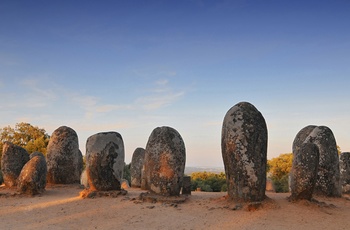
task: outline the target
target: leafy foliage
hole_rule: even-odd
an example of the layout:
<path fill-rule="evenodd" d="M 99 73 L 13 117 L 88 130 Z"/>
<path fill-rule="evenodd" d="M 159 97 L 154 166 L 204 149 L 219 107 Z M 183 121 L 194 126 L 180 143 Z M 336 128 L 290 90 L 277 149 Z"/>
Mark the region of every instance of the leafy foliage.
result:
<path fill-rule="evenodd" d="M 22 122 L 23 123 L 17 123 L 14 128 L 7 126 L 3 128 L 0 128 L 0 158 L 1 158 L 3 146 L 3 143 L 7 141 L 11 142 L 16 145 L 20 146 L 26 149 L 30 153 L 37 151 L 42 152 L 45 156 L 47 147 L 49 140 L 49 136 L 44 129 L 36 126 L 32 126 L 31 124 Z"/>
<path fill-rule="evenodd" d="M 214 192 L 227 191 L 226 178 L 225 174 L 223 173 L 218 174 L 216 173 L 207 172 L 203 171 L 205 172 L 195 172 L 191 174 L 191 190 L 193 191 L 199 188 L 203 191 L 210 192 Z"/>
<path fill-rule="evenodd" d="M 287 153 L 285 154 L 281 154 L 277 157 L 267 161 L 267 172 L 271 175 L 268 177 L 270 177 L 274 185 L 276 192 L 289 192 L 288 177 L 292 167 L 293 155 L 292 153 Z"/>

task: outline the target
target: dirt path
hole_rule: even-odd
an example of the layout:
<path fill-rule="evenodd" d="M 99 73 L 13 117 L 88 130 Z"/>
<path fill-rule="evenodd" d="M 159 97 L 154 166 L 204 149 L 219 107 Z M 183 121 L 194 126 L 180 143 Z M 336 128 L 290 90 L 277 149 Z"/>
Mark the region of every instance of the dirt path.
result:
<path fill-rule="evenodd" d="M 47 186 L 47 191 L 41 196 L 32 197 L 20 196 L 0 197 L 0 210 L 1 222 L 0 229 L 174 229 L 178 230 L 183 229 L 296 229 L 349 229 L 350 223 L 350 201 L 344 198 L 316 198 L 326 204 L 305 202 L 291 203 L 285 198 L 290 194 L 267 193 L 268 201 L 263 203 L 263 208 L 256 211 L 249 212 L 246 208 L 235 210 L 236 204 L 229 203 L 224 199 L 225 193 L 215 193 L 193 192 L 186 202 L 181 204 L 174 204 L 141 202 L 137 198 L 142 191 L 138 189 L 129 189 L 127 194 L 116 198 L 106 197 L 90 199 L 83 199 L 79 197 L 79 192 L 83 190 L 77 185 L 62 186 Z M 0 187 L 0 193 L 4 194 L 9 191 Z"/>

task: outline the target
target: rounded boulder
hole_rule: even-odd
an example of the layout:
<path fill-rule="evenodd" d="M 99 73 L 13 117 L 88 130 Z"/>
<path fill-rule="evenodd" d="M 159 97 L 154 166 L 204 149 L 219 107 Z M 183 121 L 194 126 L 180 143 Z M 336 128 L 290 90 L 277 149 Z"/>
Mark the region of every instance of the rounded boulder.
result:
<path fill-rule="evenodd" d="M 101 133 L 98 133 L 89 137 L 86 144 L 86 171 L 87 175 L 88 183 L 90 190 L 106 191 L 111 190 L 120 190 L 123 174 L 125 153 L 124 152 L 124 145 L 122 137 L 119 133 L 115 132 L 105 132 Z"/>
<path fill-rule="evenodd" d="M 1 168 L 3 176 L 3 180 L 6 187 L 15 187 L 17 184 L 17 180 L 20 174 L 23 167 L 29 160 L 29 155 L 27 151 L 25 149 L 10 142 L 5 142 L 3 146 L 3 150 L 1 162 Z"/>
<path fill-rule="evenodd" d="M 46 185 L 47 169 L 46 161 L 44 155 L 38 152 L 36 152 L 31 154 L 30 159 L 24 166 L 18 178 L 18 184 L 17 186 L 18 192 L 30 195 L 34 195 L 42 193 L 45 189 Z"/>
<path fill-rule="evenodd" d="M 54 184 L 71 184 L 80 182 L 80 176 L 82 171 L 83 165 L 83 159 L 81 151 L 79 149 L 78 137 L 76 132 L 72 128 L 65 126 L 61 126 L 53 132 L 50 138 L 47 148 L 47 153 L 46 157 L 47 163 L 47 182 Z"/>
<path fill-rule="evenodd" d="M 145 153 L 145 149 L 141 148 L 137 148 L 134 152 L 132 156 L 131 166 L 130 167 L 131 183 L 131 187 L 141 187 L 142 173 L 142 171 L 144 163 Z"/>
<path fill-rule="evenodd" d="M 170 127 L 163 126 L 154 129 L 151 134 L 148 140 L 145 151 L 144 168 L 142 178 L 141 188 L 148 190 L 157 194 L 169 196 L 176 196 L 180 194 L 180 191 L 184 174 L 186 155 L 185 144 L 180 134 L 174 129 Z"/>
<path fill-rule="evenodd" d="M 315 144 L 311 143 L 303 143 L 298 150 L 294 152 L 293 161 L 291 173 L 291 186 L 290 184 L 291 192 L 291 196 L 292 200 L 298 200 L 302 199 L 311 200 L 313 194 L 317 179 L 317 174 L 319 158 L 319 149 Z"/>
<path fill-rule="evenodd" d="M 265 198 L 266 178 L 267 148 L 268 135 L 265 120 L 261 113 L 251 104 L 247 102 L 240 102 L 228 110 L 223 120 L 221 144 L 222 150 L 222 155 L 224 163 L 227 183 L 228 194 L 231 199 L 236 200 L 250 202 L 256 202 L 261 201 Z"/>

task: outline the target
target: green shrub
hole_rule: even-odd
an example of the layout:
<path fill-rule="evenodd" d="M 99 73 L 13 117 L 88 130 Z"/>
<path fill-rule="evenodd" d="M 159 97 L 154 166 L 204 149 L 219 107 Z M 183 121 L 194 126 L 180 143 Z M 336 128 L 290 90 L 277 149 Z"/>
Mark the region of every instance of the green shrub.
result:
<path fill-rule="evenodd" d="M 271 179 L 273 183 L 275 190 L 276 193 L 282 193 L 289 192 L 289 186 L 288 179 L 288 175 L 285 175 L 280 178 L 282 179 L 280 179 L 276 177 L 271 177 Z"/>
<path fill-rule="evenodd" d="M 221 192 L 223 187 L 225 189 L 226 182 L 226 178 L 224 173 L 216 174 L 217 173 L 203 172 L 196 172 L 191 174 L 191 190 L 194 191 L 198 188 L 200 188 L 202 192 L 203 191 L 208 192 Z M 227 190 L 227 185 L 226 187 L 226 192 Z"/>

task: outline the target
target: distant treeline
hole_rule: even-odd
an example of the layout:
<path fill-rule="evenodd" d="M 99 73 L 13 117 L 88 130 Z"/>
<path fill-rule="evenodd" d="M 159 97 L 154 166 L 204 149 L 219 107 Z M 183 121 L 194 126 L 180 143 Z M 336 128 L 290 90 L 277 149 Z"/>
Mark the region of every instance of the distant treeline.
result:
<path fill-rule="evenodd" d="M 225 192 L 227 191 L 226 178 L 225 173 L 221 172 L 222 173 L 215 173 L 209 172 L 203 171 L 205 172 L 195 172 L 191 173 L 191 189 L 192 191 L 199 190 L 207 192 Z"/>

